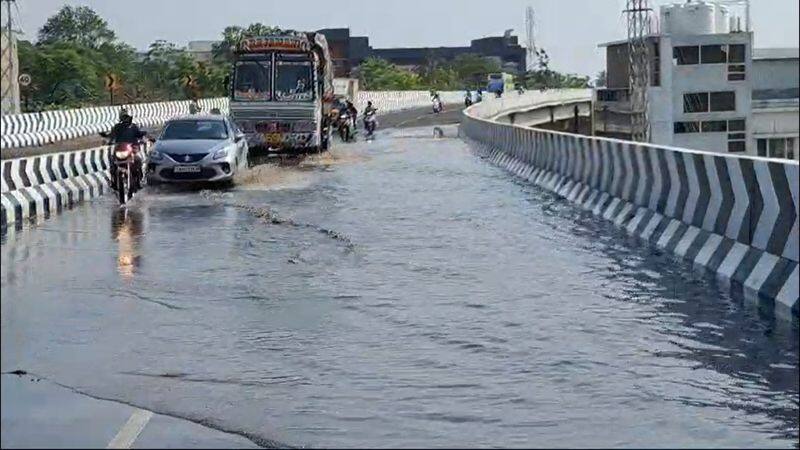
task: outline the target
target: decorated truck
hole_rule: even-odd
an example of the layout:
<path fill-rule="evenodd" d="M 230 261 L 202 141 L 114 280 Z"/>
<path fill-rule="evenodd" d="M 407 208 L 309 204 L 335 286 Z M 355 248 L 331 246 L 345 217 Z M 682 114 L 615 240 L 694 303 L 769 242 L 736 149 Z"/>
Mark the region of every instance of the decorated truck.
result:
<path fill-rule="evenodd" d="M 322 34 L 311 32 L 284 31 L 279 34 L 243 38 L 235 48 L 234 61 L 230 78 L 230 113 L 235 123 L 246 136 L 249 146 L 274 151 L 325 151 L 331 143 L 330 110 L 334 92 L 331 60 L 326 39 Z"/>

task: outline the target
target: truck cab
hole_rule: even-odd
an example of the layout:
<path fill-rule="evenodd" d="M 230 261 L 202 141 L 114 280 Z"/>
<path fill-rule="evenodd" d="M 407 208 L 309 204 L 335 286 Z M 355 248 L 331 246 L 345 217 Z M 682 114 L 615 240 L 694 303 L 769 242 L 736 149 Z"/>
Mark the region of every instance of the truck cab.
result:
<path fill-rule="evenodd" d="M 328 113 L 332 96 L 332 79 L 330 75 L 330 61 L 324 36 L 311 33 L 288 32 L 284 34 L 243 39 L 236 50 L 230 85 L 230 105 L 231 115 L 238 126 L 244 133 L 250 146 L 275 151 L 298 150 L 302 151 L 327 149 L 330 132 Z"/>

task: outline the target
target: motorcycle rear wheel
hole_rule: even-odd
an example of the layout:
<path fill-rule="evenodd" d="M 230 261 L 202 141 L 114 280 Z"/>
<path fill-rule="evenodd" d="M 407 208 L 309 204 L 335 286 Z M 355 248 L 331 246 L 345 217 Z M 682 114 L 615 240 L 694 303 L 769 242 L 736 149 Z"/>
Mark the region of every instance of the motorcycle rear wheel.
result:
<path fill-rule="evenodd" d="M 118 169 L 117 172 L 117 177 L 116 184 L 119 203 L 122 205 L 124 205 L 126 201 L 126 197 L 127 187 L 125 182 L 127 177 L 125 177 L 123 172 Z"/>

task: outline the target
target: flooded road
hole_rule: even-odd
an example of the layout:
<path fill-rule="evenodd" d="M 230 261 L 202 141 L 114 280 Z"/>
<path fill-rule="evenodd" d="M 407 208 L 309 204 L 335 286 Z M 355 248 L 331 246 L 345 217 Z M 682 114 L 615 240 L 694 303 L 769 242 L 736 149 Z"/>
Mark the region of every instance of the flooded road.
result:
<path fill-rule="evenodd" d="M 23 369 L 96 397 L 111 399 L 242 435 L 261 445 L 360 447 L 577 447 L 794 447 L 798 437 L 798 327 L 729 294 L 715 279 L 642 243 L 546 191 L 522 183 L 474 155 L 449 126 L 437 140 L 431 127 L 383 131 L 374 142 L 337 147 L 336 152 L 286 167 L 256 166 L 231 192 L 149 189 L 124 214 L 108 195 L 6 237 L 2 247 L 2 372 Z"/>

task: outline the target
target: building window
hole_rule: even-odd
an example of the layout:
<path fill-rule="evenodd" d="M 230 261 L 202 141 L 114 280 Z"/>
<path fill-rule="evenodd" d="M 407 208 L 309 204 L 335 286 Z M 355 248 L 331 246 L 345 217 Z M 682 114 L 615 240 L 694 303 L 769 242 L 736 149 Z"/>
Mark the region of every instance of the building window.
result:
<path fill-rule="evenodd" d="M 746 79 L 745 73 L 746 71 L 746 66 L 743 64 L 732 64 L 728 66 L 728 81 L 741 81 Z"/>
<path fill-rule="evenodd" d="M 674 133 L 677 134 L 692 133 L 696 133 L 700 131 L 700 127 L 698 122 L 674 122 Z"/>
<path fill-rule="evenodd" d="M 722 92 L 710 92 L 710 111 L 714 112 L 729 111 L 736 111 L 735 91 L 724 91 Z"/>
<path fill-rule="evenodd" d="M 746 121 L 743 119 L 736 119 L 732 120 L 728 120 L 728 130 L 732 132 L 735 131 L 745 131 L 746 129 Z"/>
<path fill-rule="evenodd" d="M 701 64 L 710 64 L 727 63 L 727 45 L 702 45 L 701 48 Z"/>
<path fill-rule="evenodd" d="M 698 46 L 677 46 L 673 48 L 673 57 L 678 65 L 692 65 L 699 64 L 700 61 L 699 48 Z"/>
<path fill-rule="evenodd" d="M 767 139 L 757 139 L 757 152 L 758 156 L 761 156 L 766 157 L 767 155 Z"/>
<path fill-rule="evenodd" d="M 692 113 L 709 112 L 709 95 L 706 91 L 702 93 L 690 93 L 684 94 L 684 113 Z"/>
<path fill-rule="evenodd" d="M 673 58 L 677 65 L 713 64 L 736 63 L 745 63 L 746 59 L 746 45 L 742 44 L 719 44 L 715 45 L 691 46 L 679 46 L 673 47 Z"/>
<path fill-rule="evenodd" d="M 731 140 L 739 140 L 747 138 L 745 133 L 729 133 L 728 135 L 728 139 Z"/>
<path fill-rule="evenodd" d="M 653 57 L 651 65 L 651 73 L 650 86 L 660 86 L 660 50 L 659 41 L 654 41 L 651 49 Z"/>
<path fill-rule="evenodd" d="M 723 120 L 719 120 L 715 121 L 703 121 L 701 128 L 703 133 L 710 132 L 727 132 L 727 121 Z"/>
<path fill-rule="evenodd" d="M 728 144 L 728 151 L 731 152 L 737 153 L 741 153 L 746 151 L 745 141 L 741 140 L 736 140 L 738 141 L 729 141 Z"/>
<path fill-rule="evenodd" d="M 773 158 L 783 158 L 794 159 L 795 152 L 794 145 L 794 138 L 788 137 L 790 138 L 779 138 L 757 139 L 757 151 L 759 156 L 765 156 Z"/>
<path fill-rule="evenodd" d="M 728 63 L 745 63 L 745 54 L 746 46 L 743 44 L 730 44 L 728 47 Z"/>

